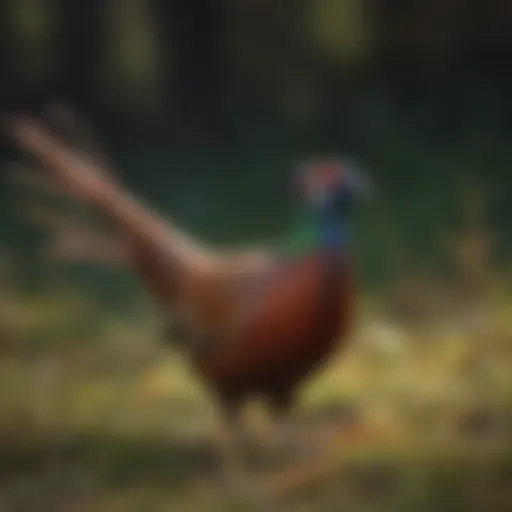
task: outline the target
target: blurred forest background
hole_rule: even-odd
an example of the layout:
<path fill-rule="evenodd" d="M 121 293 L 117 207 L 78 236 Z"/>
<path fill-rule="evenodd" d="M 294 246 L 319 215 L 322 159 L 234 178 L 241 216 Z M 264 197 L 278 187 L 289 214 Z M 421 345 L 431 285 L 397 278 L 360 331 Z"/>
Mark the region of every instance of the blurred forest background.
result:
<path fill-rule="evenodd" d="M 374 197 L 357 215 L 356 246 L 363 285 L 363 321 L 349 356 L 336 362 L 307 392 L 304 415 L 342 401 L 362 425 L 373 425 L 366 435 L 346 443 L 331 472 L 348 484 L 344 498 L 352 500 L 352 510 L 511 511 L 512 461 L 506 454 L 512 427 L 512 303 L 509 299 L 512 208 L 508 195 L 512 179 L 512 3 L 506 0 L 293 0 L 1 0 L 0 5 L 0 113 L 40 113 L 51 102 L 64 101 L 76 108 L 94 127 L 131 189 L 209 244 L 227 245 L 274 240 L 284 233 L 296 210 L 289 176 L 298 161 L 313 156 L 349 155 L 358 159 L 374 181 Z M 226 510 L 223 498 L 205 484 L 202 469 L 210 459 L 197 440 L 187 440 L 194 427 L 208 431 L 211 418 L 208 399 L 177 356 L 159 346 L 159 323 L 139 284 L 117 269 L 54 262 L 45 257 L 44 215 L 36 215 L 9 180 L 2 179 L 0 213 L 1 279 L 0 302 L 0 510 L 71 511 Z M 20 170 L 20 162 L 6 143 L 0 149 L 0 163 L 8 178 Z M 327 476 L 312 508 L 320 511 L 328 487 L 340 487 Z M 70 209 L 84 218 L 91 214 L 70 201 Z M 359 468 L 348 475 L 337 467 L 347 464 Z M 374 448 L 383 430 L 388 437 Z"/>

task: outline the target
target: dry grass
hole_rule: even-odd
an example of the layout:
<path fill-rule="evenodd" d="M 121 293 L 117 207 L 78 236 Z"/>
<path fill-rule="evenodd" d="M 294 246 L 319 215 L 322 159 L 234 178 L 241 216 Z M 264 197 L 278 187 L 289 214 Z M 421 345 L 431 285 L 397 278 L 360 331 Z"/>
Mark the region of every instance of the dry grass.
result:
<path fill-rule="evenodd" d="M 213 420 L 212 403 L 179 356 L 159 347 L 157 331 L 149 315 L 120 319 L 97 311 L 91 302 L 76 294 L 64 295 L 60 292 L 37 299 L 20 296 L 4 298 L 3 328 L 5 333 L 0 369 L 0 412 L 1 446 L 0 510 L 97 511 L 234 510 L 213 479 L 214 460 L 210 433 Z M 261 483 L 310 510 L 338 510 L 345 501 L 353 511 L 470 510 L 511 510 L 512 459 L 507 454 L 512 428 L 512 303 L 498 298 L 479 327 L 455 325 L 414 331 L 379 323 L 370 315 L 363 323 L 349 350 L 335 361 L 304 390 L 299 421 L 317 420 L 320 425 L 334 427 L 326 451 L 309 467 L 285 466 L 273 471 L 268 464 Z M 261 423 L 257 406 L 248 415 L 255 428 Z M 84 335 L 83 317 L 95 322 L 95 330 Z"/>

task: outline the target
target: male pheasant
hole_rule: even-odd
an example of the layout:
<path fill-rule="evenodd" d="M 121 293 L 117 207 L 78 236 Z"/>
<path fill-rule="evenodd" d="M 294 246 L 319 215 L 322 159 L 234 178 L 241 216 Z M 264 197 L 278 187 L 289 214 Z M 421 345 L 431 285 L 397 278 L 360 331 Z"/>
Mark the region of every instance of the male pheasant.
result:
<path fill-rule="evenodd" d="M 20 146 L 39 159 L 50 176 L 79 199 L 100 210 L 117 227 L 134 270 L 140 275 L 166 315 L 172 315 L 175 335 L 179 333 L 189 342 L 191 367 L 216 396 L 227 427 L 238 427 L 238 412 L 250 397 L 265 398 L 274 412 L 285 415 L 293 404 L 299 387 L 348 335 L 355 317 L 356 289 L 350 249 L 350 217 L 358 198 L 365 188 L 361 175 L 346 161 L 307 162 L 298 172 L 297 181 L 304 198 L 308 236 L 296 246 L 266 250 L 219 252 L 207 249 L 159 217 L 123 188 L 105 164 L 92 163 L 53 134 L 42 121 L 22 118 L 13 123 L 13 132 Z M 235 436 L 227 436 L 223 445 L 227 470 Z M 298 227 L 304 233 L 304 224 Z"/>

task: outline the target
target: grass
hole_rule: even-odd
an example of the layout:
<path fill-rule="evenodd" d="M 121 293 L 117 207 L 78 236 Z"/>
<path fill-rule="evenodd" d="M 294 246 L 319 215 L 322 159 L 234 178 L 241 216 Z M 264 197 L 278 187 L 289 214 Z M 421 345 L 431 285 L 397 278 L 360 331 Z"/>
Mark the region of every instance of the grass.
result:
<path fill-rule="evenodd" d="M 111 314 L 94 313 L 96 334 L 79 335 L 79 321 L 74 328 L 70 313 L 59 322 L 58 311 L 64 298 L 47 296 L 45 301 L 11 300 L 10 309 L 17 312 L 4 319 L 6 338 L 0 363 L 0 510 L 140 512 L 187 510 L 240 510 L 216 483 L 212 430 L 214 414 L 211 400 L 179 356 L 159 346 L 157 330 L 148 316 L 116 318 Z M 343 423 L 316 464 L 307 467 L 288 465 L 277 470 L 269 463 L 258 479 L 308 510 L 340 510 L 345 503 L 350 511 L 504 511 L 512 509 L 512 455 L 509 450 L 512 424 L 512 305 L 503 298 L 495 305 L 484 332 L 452 327 L 423 332 L 380 327 L 370 318 L 363 322 L 348 351 L 338 357 L 304 389 L 298 422 L 316 419 L 323 424 Z M 92 305 L 81 298 L 66 298 L 66 309 L 80 319 L 80 307 L 90 315 Z M 261 424 L 261 410 L 255 405 L 248 414 L 255 429 Z"/>

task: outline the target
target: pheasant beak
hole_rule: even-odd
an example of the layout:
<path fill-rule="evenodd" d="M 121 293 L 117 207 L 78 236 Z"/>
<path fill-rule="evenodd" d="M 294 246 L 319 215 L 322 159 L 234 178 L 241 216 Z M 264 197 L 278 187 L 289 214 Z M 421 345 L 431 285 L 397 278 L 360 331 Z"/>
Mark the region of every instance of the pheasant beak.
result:
<path fill-rule="evenodd" d="M 348 187 L 353 191 L 353 195 L 359 199 L 366 200 L 370 199 L 373 194 L 373 188 L 370 180 L 367 175 L 358 170 L 352 169 L 348 173 L 349 175 L 347 179 L 349 182 Z"/>

